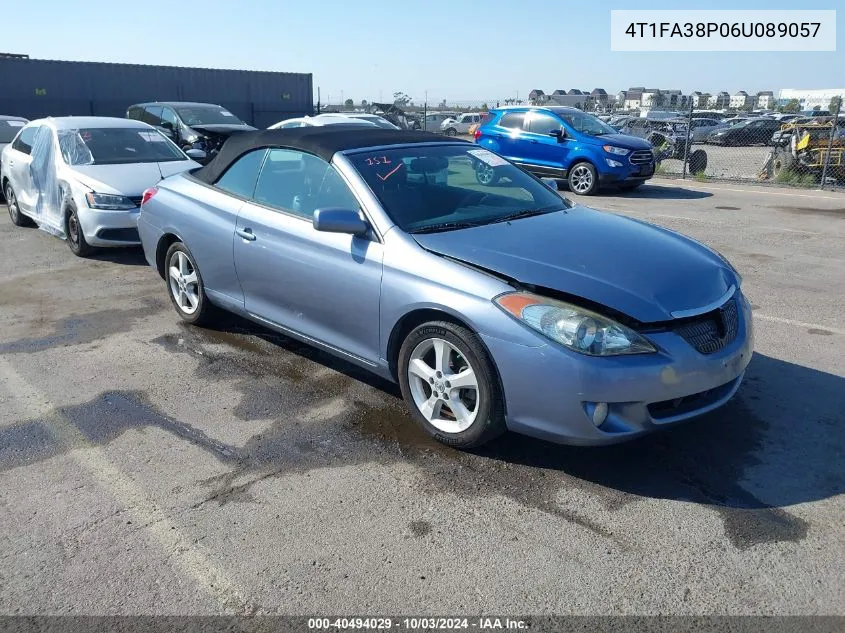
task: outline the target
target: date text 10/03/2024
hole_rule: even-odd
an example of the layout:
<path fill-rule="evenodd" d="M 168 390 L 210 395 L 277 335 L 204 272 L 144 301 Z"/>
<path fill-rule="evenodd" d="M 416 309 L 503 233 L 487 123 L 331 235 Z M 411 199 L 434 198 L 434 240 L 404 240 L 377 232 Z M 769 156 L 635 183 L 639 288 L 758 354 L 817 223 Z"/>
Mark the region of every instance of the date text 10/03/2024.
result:
<path fill-rule="evenodd" d="M 490 617 L 466 618 L 424 617 L 388 618 L 381 617 L 359 618 L 308 618 L 308 628 L 315 630 L 347 630 L 364 629 L 387 630 L 397 629 L 404 630 L 524 630 L 531 628 L 526 620 L 506 618 Z"/>

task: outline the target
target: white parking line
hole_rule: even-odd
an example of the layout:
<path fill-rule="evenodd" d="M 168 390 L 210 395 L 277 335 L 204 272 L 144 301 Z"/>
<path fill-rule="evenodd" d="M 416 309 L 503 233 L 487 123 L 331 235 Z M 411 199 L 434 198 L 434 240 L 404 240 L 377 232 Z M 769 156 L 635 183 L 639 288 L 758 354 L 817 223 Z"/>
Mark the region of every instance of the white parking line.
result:
<path fill-rule="evenodd" d="M 845 335 L 845 330 L 829 326 L 809 323 L 785 318 L 762 314 L 754 313 L 754 318 L 772 322 L 795 326 L 807 329 L 812 329 L 823 330 L 841 335 Z"/>
<path fill-rule="evenodd" d="M 4 359 L 0 357 L 0 384 L 22 404 L 22 413 L 33 418 L 40 418 L 48 425 L 58 441 L 75 448 L 68 454 L 105 490 L 124 506 L 133 517 L 133 524 L 142 526 L 165 550 L 161 560 L 174 561 L 183 572 L 216 599 L 226 614 L 255 614 L 257 607 L 190 537 L 183 534 L 161 508 L 148 499 L 141 487 L 114 465 L 101 447 L 91 444 L 79 430 L 65 417 L 56 413 L 57 407 L 40 391 L 31 384 Z"/>

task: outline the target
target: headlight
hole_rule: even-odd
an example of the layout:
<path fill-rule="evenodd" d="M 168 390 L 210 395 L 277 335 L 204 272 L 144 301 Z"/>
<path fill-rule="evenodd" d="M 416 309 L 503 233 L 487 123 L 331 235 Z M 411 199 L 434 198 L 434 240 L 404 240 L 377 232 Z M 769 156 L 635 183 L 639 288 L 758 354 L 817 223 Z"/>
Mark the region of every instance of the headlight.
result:
<path fill-rule="evenodd" d="M 138 206 L 132 200 L 125 196 L 96 193 L 87 193 L 86 198 L 89 208 L 108 210 L 129 210 L 134 209 Z"/>
<path fill-rule="evenodd" d="M 574 305 L 525 292 L 512 292 L 500 296 L 493 300 L 503 310 L 518 320 L 552 340 L 576 352 L 593 356 L 608 356 L 657 352 L 656 348 L 643 337 L 629 328 L 606 317 Z"/>
<path fill-rule="evenodd" d="M 630 150 L 610 145 L 604 145 L 603 148 L 606 152 L 617 155 L 624 156 L 628 154 Z"/>

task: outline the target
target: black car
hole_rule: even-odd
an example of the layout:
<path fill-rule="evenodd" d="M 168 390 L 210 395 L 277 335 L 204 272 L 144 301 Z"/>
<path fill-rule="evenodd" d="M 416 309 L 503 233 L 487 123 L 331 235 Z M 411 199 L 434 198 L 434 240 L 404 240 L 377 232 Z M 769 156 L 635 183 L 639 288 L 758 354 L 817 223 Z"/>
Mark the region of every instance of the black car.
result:
<path fill-rule="evenodd" d="M 246 131 L 253 131 L 257 129 L 247 124 L 221 106 L 213 104 L 188 102 L 156 102 L 138 104 L 128 107 L 126 118 L 143 121 L 157 128 L 183 149 L 201 149 L 210 157 L 216 153 L 231 134 Z"/>
<path fill-rule="evenodd" d="M 731 127 L 716 130 L 707 137 L 707 143 L 719 145 L 732 146 L 766 145 L 770 143 L 774 133 L 780 129 L 781 122 L 774 119 L 753 118 L 736 124 Z"/>

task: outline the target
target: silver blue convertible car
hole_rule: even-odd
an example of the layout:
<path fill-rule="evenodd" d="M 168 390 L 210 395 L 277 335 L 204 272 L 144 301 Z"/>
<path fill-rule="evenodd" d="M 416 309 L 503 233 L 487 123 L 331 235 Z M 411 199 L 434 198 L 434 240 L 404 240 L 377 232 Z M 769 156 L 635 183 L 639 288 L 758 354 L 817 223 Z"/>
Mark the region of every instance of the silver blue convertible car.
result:
<path fill-rule="evenodd" d="M 721 407 L 737 391 L 753 351 L 751 308 L 740 290 L 741 276 L 720 254 L 691 239 L 653 225 L 569 203 L 550 186 L 479 146 L 429 133 L 341 125 L 244 133 L 231 139 L 207 166 L 165 179 L 144 194 L 138 226 L 147 260 L 163 277 L 177 314 L 190 323 L 208 322 L 218 309 L 227 310 L 338 355 L 398 384 L 418 424 L 439 441 L 462 448 L 483 444 L 507 429 L 563 443 L 602 444 L 626 440 Z"/>

